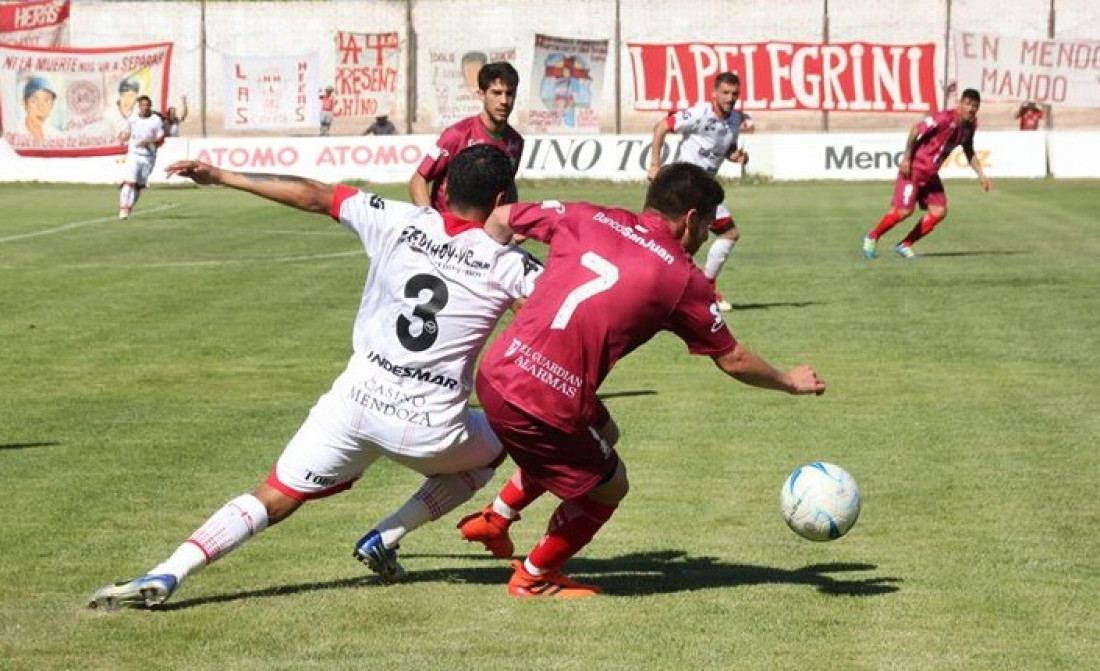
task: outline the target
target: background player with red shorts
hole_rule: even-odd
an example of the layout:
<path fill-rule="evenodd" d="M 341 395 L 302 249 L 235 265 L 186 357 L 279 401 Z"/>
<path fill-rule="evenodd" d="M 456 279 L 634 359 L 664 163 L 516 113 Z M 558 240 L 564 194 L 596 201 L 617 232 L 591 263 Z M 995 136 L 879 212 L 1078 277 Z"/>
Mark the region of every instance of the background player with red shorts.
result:
<path fill-rule="evenodd" d="M 974 150 L 973 141 L 977 128 L 977 113 L 980 107 L 980 93 L 973 88 L 963 91 L 956 109 L 941 111 L 912 126 L 907 139 L 904 155 L 901 160 L 891 203 L 893 207 L 864 238 L 862 249 L 866 259 L 875 259 L 877 241 L 885 233 L 912 214 L 918 205 L 927 212 L 903 240 L 894 248 L 896 253 L 905 258 L 913 258 L 912 245 L 931 232 L 946 216 L 947 199 L 943 184 L 938 173 L 944 162 L 955 148 L 961 146 L 970 165 L 979 177 L 983 191 L 987 191 L 993 186 L 984 173 L 980 160 Z"/>

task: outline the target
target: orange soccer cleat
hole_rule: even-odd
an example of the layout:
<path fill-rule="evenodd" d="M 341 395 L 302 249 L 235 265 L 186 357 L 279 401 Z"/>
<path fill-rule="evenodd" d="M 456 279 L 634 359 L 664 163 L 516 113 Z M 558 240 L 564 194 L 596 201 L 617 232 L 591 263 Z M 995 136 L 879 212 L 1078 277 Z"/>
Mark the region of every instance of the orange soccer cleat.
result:
<path fill-rule="evenodd" d="M 513 564 L 514 572 L 508 583 L 508 591 L 513 596 L 523 598 L 551 597 L 556 598 L 582 598 L 600 595 L 602 591 L 598 586 L 579 583 L 556 571 L 541 575 L 532 575 L 526 570 L 522 561 L 514 559 Z"/>
<path fill-rule="evenodd" d="M 497 513 L 489 505 L 479 511 L 461 519 L 457 525 L 463 538 L 469 542 L 481 542 L 495 558 L 511 558 L 514 553 L 514 545 L 509 534 L 509 528 L 512 522 L 521 518 L 517 515 L 514 520 L 510 520 Z"/>

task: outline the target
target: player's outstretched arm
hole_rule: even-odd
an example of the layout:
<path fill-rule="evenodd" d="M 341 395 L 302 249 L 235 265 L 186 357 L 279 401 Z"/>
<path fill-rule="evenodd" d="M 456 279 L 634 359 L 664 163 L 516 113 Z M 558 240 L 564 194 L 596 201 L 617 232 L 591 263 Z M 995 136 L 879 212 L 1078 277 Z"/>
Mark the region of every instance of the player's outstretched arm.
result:
<path fill-rule="evenodd" d="M 805 365 L 797 366 L 787 371 L 780 371 L 759 356 L 738 343 L 733 350 L 725 354 L 713 357 L 715 364 L 724 372 L 740 382 L 752 386 L 795 394 L 823 394 L 826 388 L 824 381 L 820 380 L 812 367 Z"/>
<path fill-rule="evenodd" d="M 334 186 L 317 181 L 297 176 L 256 173 L 243 173 L 226 170 L 198 161 L 186 160 L 176 162 L 168 166 L 166 170 L 169 177 L 178 176 L 190 179 L 199 185 L 220 185 L 252 193 L 268 199 L 306 211 L 321 214 L 329 213 L 334 193 Z"/>
<path fill-rule="evenodd" d="M 662 118 L 653 128 L 650 155 L 650 164 L 647 173 L 647 178 L 651 181 L 655 177 L 661 166 L 661 160 L 665 139 L 670 132 L 666 118 Z"/>

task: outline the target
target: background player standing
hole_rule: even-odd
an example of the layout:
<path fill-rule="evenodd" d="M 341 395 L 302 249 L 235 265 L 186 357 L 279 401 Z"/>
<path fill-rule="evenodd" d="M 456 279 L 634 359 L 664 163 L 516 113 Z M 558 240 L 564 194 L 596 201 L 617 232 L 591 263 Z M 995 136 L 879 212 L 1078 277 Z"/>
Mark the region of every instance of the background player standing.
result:
<path fill-rule="evenodd" d="M 970 166 L 978 175 L 983 191 L 988 191 L 993 185 L 984 173 L 980 159 L 974 151 L 973 140 L 978 126 L 977 113 L 980 107 L 980 93 L 974 89 L 965 89 L 956 108 L 939 112 L 912 126 L 908 135 L 903 157 L 900 162 L 891 204 L 892 208 L 864 238 L 862 248 L 865 259 L 876 258 L 876 246 L 879 238 L 913 213 L 917 206 L 928 211 L 894 249 L 897 254 L 906 258 L 916 257 L 911 246 L 932 232 L 947 215 L 947 199 L 945 189 L 938 173 L 944 162 L 955 148 L 961 146 Z"/>
<path fill-rule="evenodd" d="M 748 116 L 734 108 L 740 92 L 739 76 L 732 72 L 723 72 L 716 77 L 711 101 L 698 104 L 663 119 L 654 126 L 648 176 L 651 181 L 661 167 L 661 156 L 666 136 L 674 132 L 683 136 L 678 160 L 702 167 L 714 178 L 726 159 L 744 165 L 749 161 L 748 153 L 738 147 L 738 140 Z M 709 249 L 703 269 L 704 274 L 713 284 L 739 239 L 739 231 L 730 211 L 720 203 L 711 231 L 718 236 Z M 719 295 L 719 308 L 727 312 L 733 307 Z"/>
<path fill-rule="evenodd" d="M 409 181 L 408 188 L 412 203 L 423 206 L 430 206 L 440 211 L 446 211 L 447 167 L 452 158 L 466 147 L 477 144 L 487 144 L 497 147 L 509 157 L 514 175 L 518 170 L 524 146 L 523 137 L 507 122 L 515 105 L 519 74 L 511 64 L 502 61 L 485 64 L 478 72 L 478 92 L 483 108 L 478 114 L 459 121 L 443 130 L 435 145 L 430 149 Z M 507 202 L 515 202 L 516 195 L 514 183 Z"/>

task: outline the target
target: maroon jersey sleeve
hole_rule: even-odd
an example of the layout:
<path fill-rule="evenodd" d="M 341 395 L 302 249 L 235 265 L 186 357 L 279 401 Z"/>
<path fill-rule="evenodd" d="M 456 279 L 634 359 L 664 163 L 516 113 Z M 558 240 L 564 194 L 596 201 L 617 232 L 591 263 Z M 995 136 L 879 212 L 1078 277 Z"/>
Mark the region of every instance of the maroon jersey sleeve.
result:
<path fill-rule="evenodd" d="M 692 354 L 707 356 L 718 356 L 732 351 L 737 343 L 724 321 L 715 299 L 714 288 L 700 271 L 692 273 L 685 291 L 670 318 L 667 328 L 683 340 Z"/>
<path fill-rule="evenodd" d="M 566 205 L 557 201 L 551 200 L 538 203 L 518 203 L 511 206 L 509 224 L 515 232 L 547 244 L 553 237 L 554 225 L 560 217 L 566 214 Z"/>
<path fill-rule="evenodd" d="M 428 181 L 442 179 L 445 175 L 451 159 L 462 147 L 463 135 L 456 126 L 450 126 L 441 133 L 434 146 L 430 149 L 421 162 L 417 172 Z"/>

